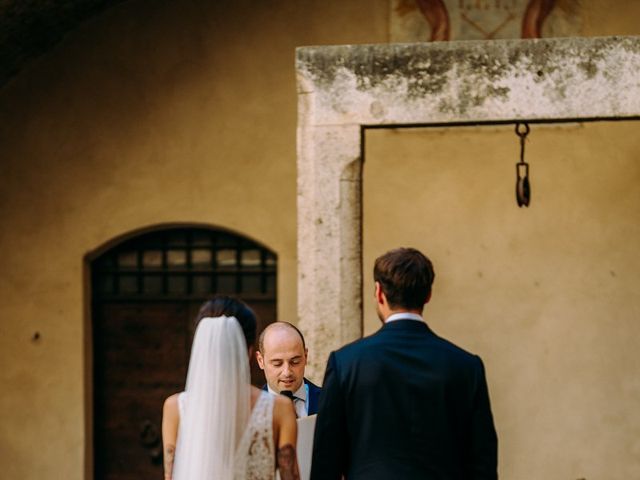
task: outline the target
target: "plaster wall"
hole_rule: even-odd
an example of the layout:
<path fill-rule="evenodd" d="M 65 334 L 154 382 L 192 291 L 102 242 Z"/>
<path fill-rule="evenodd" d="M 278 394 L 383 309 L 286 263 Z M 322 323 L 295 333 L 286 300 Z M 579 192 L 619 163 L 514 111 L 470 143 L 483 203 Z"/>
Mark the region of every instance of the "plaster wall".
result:
<path fill-rule="evenodd" d="M 279 254 L 278 310 L 280 319 L 296 320 L 296 190 L 295 149 L 296 105 L 293 50 L 298 45 L 376 43 L 387 41 L 387 1 L 213 2 L 193 1 L 161 2 L 133 0 L 113 8 L 73 32 L 49 54 L 34 61 L 0 91 L 0 250 L 4 255 L 0 278 L 0 432 L 0 461 L 3 478 L 26 480 L 46 478 L 75 479 L 88 478 L 85 449 L 90 446 L 90 412 L 87 399 L 89 330 L 84 257 L 118 237 L 151 226 L 195 223 L 228 228 L 264 243 Z M 638 2 L 617 2 L 614 9 L 605 0 L 584 0 L 586 35 L 637 34 Z M 509 358 L 505 352 L 495 359 L 485 353 L 485 345 L 441 329 L 487 358 L 492 382 L 500 382 L 494 362 Z M 512 416 L 500 431 L 525 437 Z M 500 400 L 494 387 L 498 413 L 509 407 L 510 397 Z M 458 143 L 447 132 L 443 143 Z M 38 343 L 30 340 L 36 331 L 42 335 Z"/>
<path fill-rule="evenodd" d="M 70 479 L 90 478 L 84 448 L 90 448 L 90 409 L 86 394 L 90 333 L 83 257 L 122 235 L 152 226 L 195 223 L 228 228 L 262 242 L 278 254 L 278 318 L 296 322 L 295 120 L 296 110 L 294 48 L 301 43 L 385 42 L 386 9 L 361 0 L 345 7 L 341 2 L 168 2 L 136 1 L 117 6 L 75 31 L 51 53 L 33 63 L 0 92 L 0 223 L 0 250 L 5 254 L 0 276 L 0 370 L 0 461 L 3 479 L 20 480 L 49 478 Z M 42 336 L 38 342 L 30 341 L 36 330 Z"/>
<path fill-rule="evenodd" d="M 640 474 L 640 416 L 636 415 L 640 394 L 640 370 L 637 359 L 640 342 L 639 314 L 640 264 L 636 246 L 640 243 L 640 177 L 638 121 L 562 125 L 532 125 L 525 156 L 531 167 L 532 201 L 529 209 L 518 209 L 514 196 L 515 164 L 519 157 L 519 143 L 512 126 L 470 128 L 367 131 L 364 173 L 364 334 L 379 328 L 373 301 L 372 268 L 376 256 L 398 246 L 415 246 L 432 258 L 436 274 L 432 300 L 425 309 L 425 318 L 435 332 L 484 358 L 500 445 L 500 474 L 505 479 L 544 478 L 637 478 Z"/>

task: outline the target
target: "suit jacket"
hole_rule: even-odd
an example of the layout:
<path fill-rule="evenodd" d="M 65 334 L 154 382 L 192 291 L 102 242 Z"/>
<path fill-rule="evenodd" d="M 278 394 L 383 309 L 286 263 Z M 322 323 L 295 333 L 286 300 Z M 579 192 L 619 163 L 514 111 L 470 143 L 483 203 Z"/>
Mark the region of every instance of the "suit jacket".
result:
<path fill-rule="evenodd" d="M 307 379 L 305 377 L 303 380 L 308 387 L 308 415 L 313 415 L 318 413 L 319 400 L 322 389 Z M 269 391 L 266 383 L 262 388 L 265 391 Z"/>
<path fill-rule="evenodd" d="M 339 480 L 343 474 L 348 480 L 429 479 L 456 480 L 497 479 L 497 437 L 493 422 L 483 364 L 480 358 L 465 351 L 434 334 L 424 322 L 400 319 L 384 325 L 376 334 L 357 341 L 331 353 L 327 364 L 315 430 L 311 480 Z"/>

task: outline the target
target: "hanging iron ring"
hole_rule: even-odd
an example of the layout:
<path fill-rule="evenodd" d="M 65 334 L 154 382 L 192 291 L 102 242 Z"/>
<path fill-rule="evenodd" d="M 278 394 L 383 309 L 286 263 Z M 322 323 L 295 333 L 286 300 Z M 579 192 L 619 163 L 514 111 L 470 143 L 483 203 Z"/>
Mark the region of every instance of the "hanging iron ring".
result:
<path fill-rule="evenodd" d="M 525 144 L 526 138 L 530 131 L 530 126 L 526 123 L 521 123 L 517 122 L 515 126 L 515 132 L 520 139 L 520 163 L 524 165 L 524 156 Z M 524 126 L 524 130 L 521 130 L 520 126 Z"/>
<path fill-rule="evenodd" d="M 516 196 L 518 207 L 529 207 L 531 195 L 531 190 L 529 178 L 529 165 L 524 161 L 525 145 L 526 138 L 530 131 L 530 126 L 526 123 L 521 123 L 517 122 L 515 126 L 515 132 L 520 139 L 520 160 L 516 165 L 516 173 L 517 177 L 516 182 Z"/>
<path fill-rule="evenodd" d="M 515 133 L 522 139 L 526 137 L 530 132 L 530 128 L 528 124 L 529 123 L 521 123 L 517 122 L 515 126 Z M 522 132 L 520 129 L 521 125 L 522 127 L 523 125 L 524 129 Z"/>

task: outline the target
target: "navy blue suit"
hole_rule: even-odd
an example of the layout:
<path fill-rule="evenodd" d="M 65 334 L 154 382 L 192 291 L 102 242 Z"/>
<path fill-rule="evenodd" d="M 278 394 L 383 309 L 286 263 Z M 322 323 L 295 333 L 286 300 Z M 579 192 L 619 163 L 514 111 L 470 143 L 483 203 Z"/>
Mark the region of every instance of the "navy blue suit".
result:
<path fill-rule="evenodd" d="M 311 480 L 338 480 L 344 475 L 348 480 L 431 479 L 445 480 L 497 479 L 497 437 L 493 422 L 483 364 L 480 358 L 465 351 L 434 334 L 423 321 L 397 320 L 384 325 L 378 332 L 331 353 L 326 369 L 315 432 Z"/>
<path fill-rule="evenodd" d="M 322 389 L 307 379 L 305 377 L 303 380 L 308 387 L 308 415 L 313 415 L 318 413 L 319 400 Z M 269 391 L 266 383 L 262 388 L 265 391 Z"/>

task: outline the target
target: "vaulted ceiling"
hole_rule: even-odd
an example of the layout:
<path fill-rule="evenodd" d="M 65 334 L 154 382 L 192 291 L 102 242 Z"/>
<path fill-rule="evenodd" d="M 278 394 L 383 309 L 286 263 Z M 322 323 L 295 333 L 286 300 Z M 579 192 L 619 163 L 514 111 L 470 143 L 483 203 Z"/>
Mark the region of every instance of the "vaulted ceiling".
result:
<path fill-rule="evenodd" d="M 82 22 L 98 14 L 110 7 L 127 0 L 0 0 L 0 88 L 3 86 L 33 59 L 45 53 L 61 41 L 67 33 L 75 28 Z"/>

